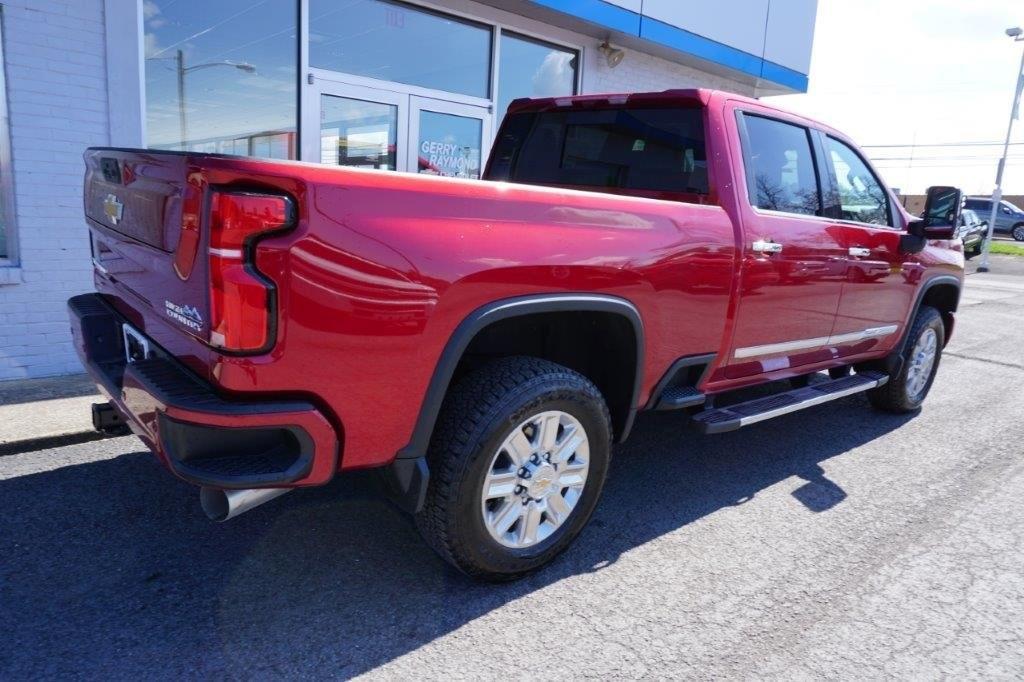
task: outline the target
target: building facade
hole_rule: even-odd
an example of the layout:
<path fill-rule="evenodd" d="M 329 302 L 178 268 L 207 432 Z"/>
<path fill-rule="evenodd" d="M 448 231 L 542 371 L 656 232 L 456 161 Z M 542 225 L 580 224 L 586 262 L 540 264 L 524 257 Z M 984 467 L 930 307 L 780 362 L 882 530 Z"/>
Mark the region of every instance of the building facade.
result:
<path fill-rule="evenodd" d="M 68 296 L 92 289 L 89 246 L 81 210 L 82 150 L 100 145 L 203 151 L 466 177 L 478 177 L 504 110 L 515 98 L 708 87 L 755 96 L 806 91 L 817 0 L 722 0 L 681 3 L 677 0 L 89 0 L 0 0 L 2 70 L 0 114 L 0 380 L 81 371 L 70 343 L 64 305 Z"/>

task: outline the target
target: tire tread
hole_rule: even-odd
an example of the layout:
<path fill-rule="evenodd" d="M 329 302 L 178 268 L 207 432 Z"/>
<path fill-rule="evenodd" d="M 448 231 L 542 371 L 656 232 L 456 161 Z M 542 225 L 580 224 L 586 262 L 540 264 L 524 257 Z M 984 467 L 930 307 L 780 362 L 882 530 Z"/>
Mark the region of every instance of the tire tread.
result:
<path fill-rule="evenodd" d="M 457 524 L 455 519 L 458 495 L 476 444 L 483 438 L 496 419 L 514 402 L 515 396 L 542 382 L 570 382 L 601 403 L 609 443 L 611 439 L 610 416 L 602 395 L 595 385 L 580 374 L 561 365 L 538 358 L 523 356 L 511 356 L 493 361 L 467 375 L 446 396 L 427 454 L 430 480 L 423 508 L 416 516 L 416 524 L 427 543 L 444 559 L 471 577 L 493 580 L 508 580 L 520 577 L 521 573 L 499 575 L 482 569 L 469 560 L 470 554 L 463 545 L 466 540 L 453 531 Z M 579 395 L 574 391 L 567 391 L 567 397 Z"/>

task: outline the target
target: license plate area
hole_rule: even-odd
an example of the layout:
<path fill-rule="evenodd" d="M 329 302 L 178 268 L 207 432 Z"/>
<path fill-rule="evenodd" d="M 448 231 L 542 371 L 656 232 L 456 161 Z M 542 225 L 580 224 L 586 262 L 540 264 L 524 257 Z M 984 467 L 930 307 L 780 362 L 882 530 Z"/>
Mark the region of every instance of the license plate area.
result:
<path fill-rule="evenodd" d="M 129 364 L 135 362 L 143 360 L 151 357 L 151 351 L 148 339 L 140 332 L 128 324 L 123 324 L 122 329 L 126 359 Z"/>

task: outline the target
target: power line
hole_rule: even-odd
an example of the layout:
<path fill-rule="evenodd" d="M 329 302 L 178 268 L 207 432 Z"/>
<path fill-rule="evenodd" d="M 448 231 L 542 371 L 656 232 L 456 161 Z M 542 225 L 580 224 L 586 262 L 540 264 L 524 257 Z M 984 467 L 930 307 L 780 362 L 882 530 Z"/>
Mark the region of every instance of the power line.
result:
<path fill-rule="evenodd" d="M 998 161 L 1000 157 L 988 157 L 975 154 L 950 157 L 870 157 L 871 161 L 970 161 L 974 160 L 979 161 Z M 1024 155 L 1007 155 L 1007 159 L 1024 159 Z"/>
<path fill-rule="evenodd" d="M 861 144 L 861 148 L 876 148 L 900 146 L 1002 146 L 1002 142 L 933 142 L 929 144 L 923 144 L 920 142 L 912 142 L 908 144 Z M 1016 146 L 1024 144 L 1024 142 L 1010 142 L 1010 146 Z"/>

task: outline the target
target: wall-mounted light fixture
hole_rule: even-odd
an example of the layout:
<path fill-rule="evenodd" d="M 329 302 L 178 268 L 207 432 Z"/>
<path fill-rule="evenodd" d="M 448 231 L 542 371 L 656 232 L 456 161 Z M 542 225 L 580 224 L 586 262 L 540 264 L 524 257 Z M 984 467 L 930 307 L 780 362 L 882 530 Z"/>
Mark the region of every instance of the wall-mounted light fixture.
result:
<path fill-rule="evenodd" d="M 609 68 L 615 68 L 622 62 L 625 56 L 625 51 L 619 48 L 615 48 L 611 46 L 608 40 L 605 40 L 598 48 L 601 53 L 605 56 Z"/>

